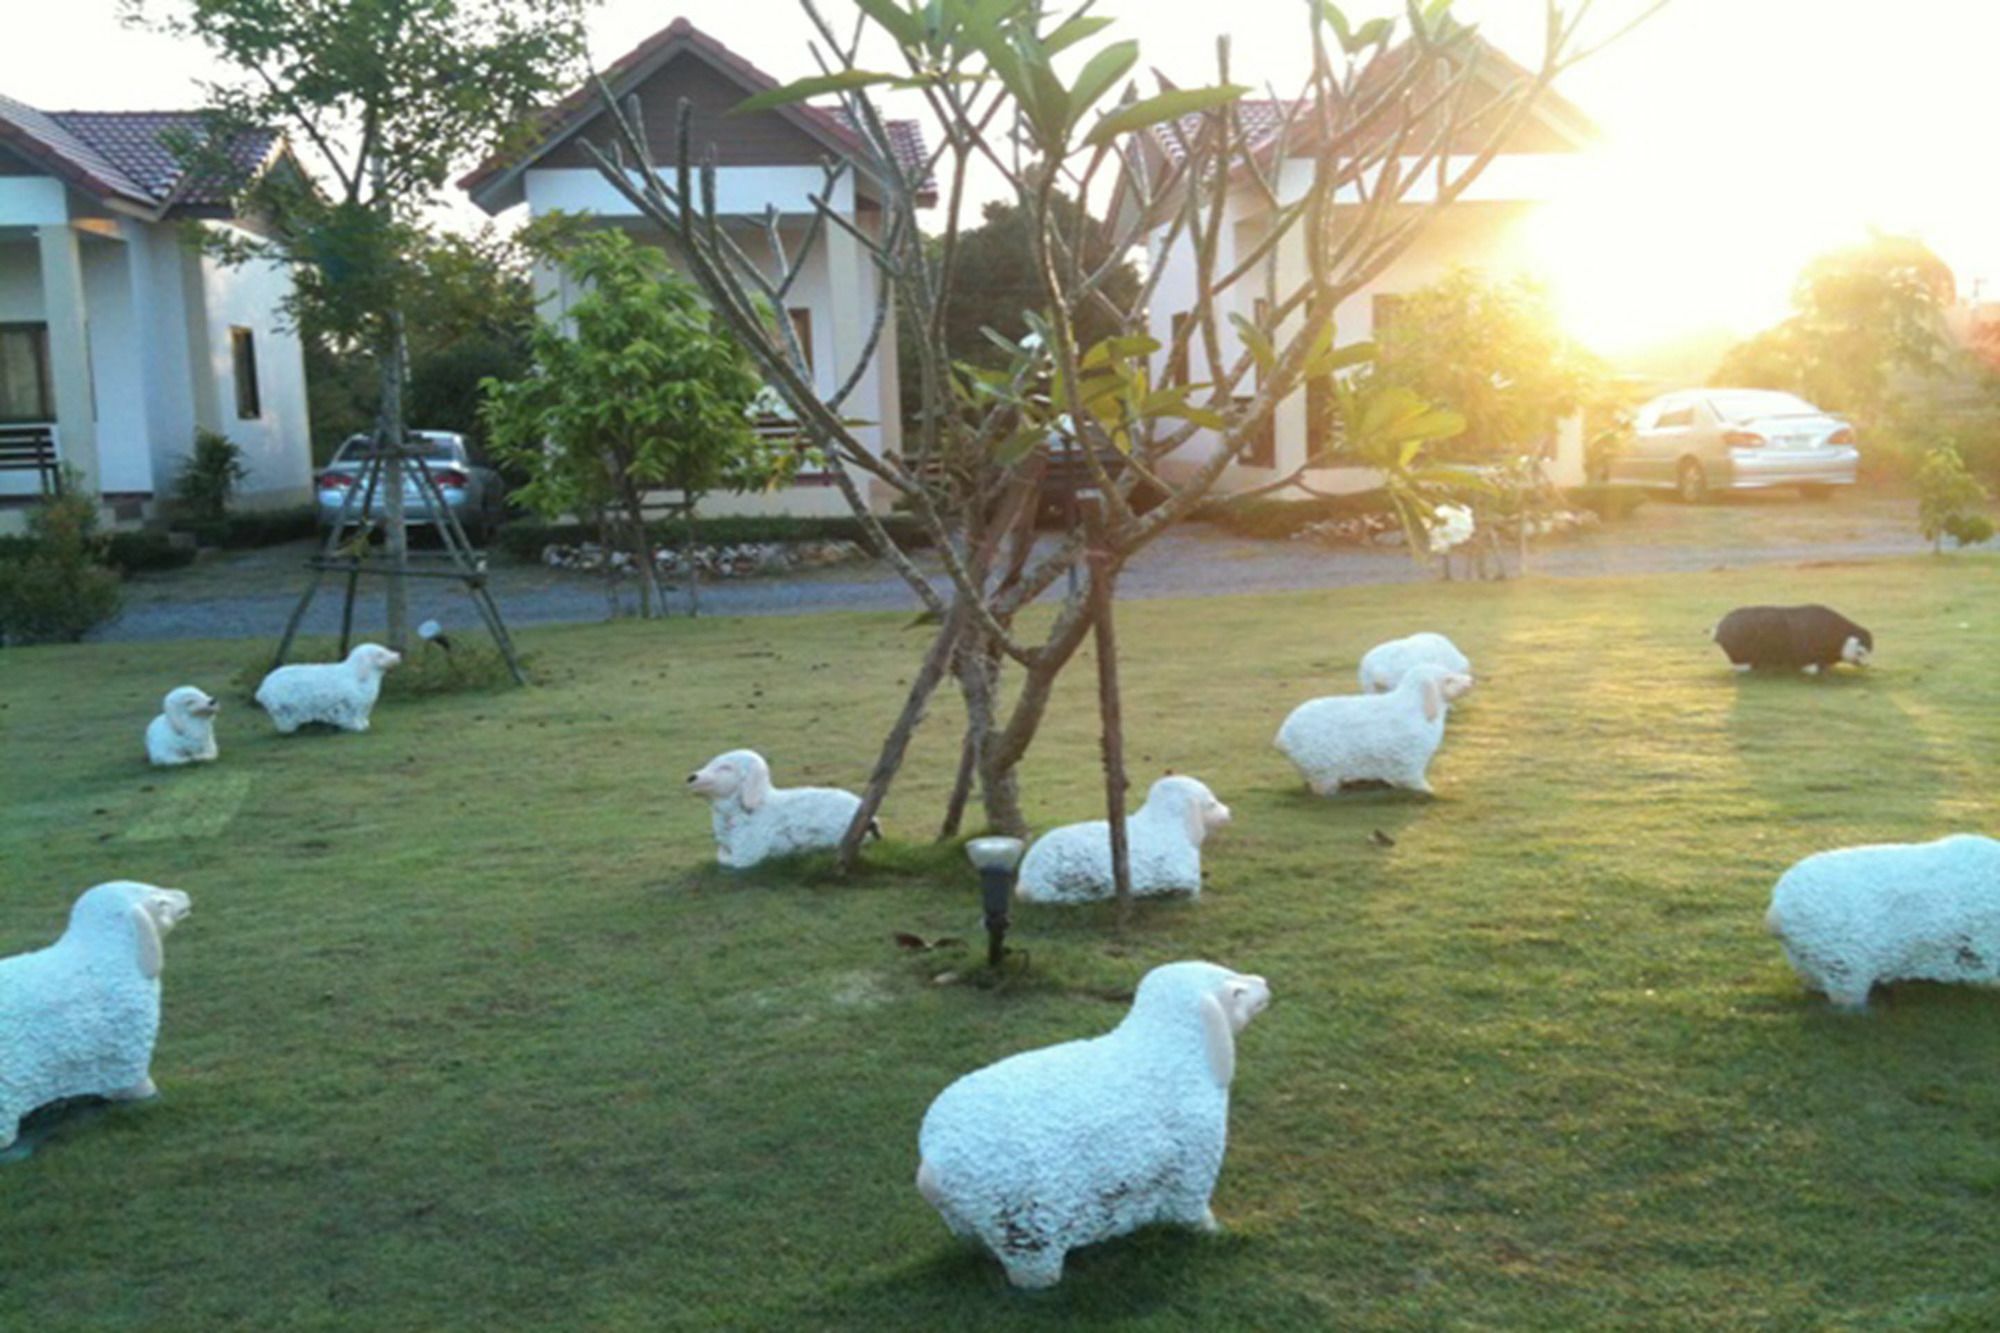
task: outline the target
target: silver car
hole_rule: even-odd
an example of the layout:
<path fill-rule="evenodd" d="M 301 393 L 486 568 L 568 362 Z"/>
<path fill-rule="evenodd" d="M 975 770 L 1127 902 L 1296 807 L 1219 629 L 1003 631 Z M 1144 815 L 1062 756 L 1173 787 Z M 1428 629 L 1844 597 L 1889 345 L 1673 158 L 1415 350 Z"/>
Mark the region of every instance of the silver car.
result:
<path fill-rule="evenodd" d="M 446 502 L 473 543 L 483 543 L 504 518 L 505 484 L 496 471 L 473 463 L 462 434 L 430 430 L 411 430 L 410 439 Z M 332 526 L 351 503 L 350 520 L 362 518 L 363 495 L 355 494 L 355 486 L 363 484 L 363 465 L 374 449 L 373 436 L 355 435 L 344 442 L 330 464 L 319 472 L 315 480 L 319 524 L 323 532 Z M 405 469 L 404 488 L 405 526 L 436 526 L 438 520 L 429 494 L 412 466 Z M 380 521 L 386 513 L 387 503 L 379 488 L 367 505 L 367 516 Z"/>
<path fill-rule="evenodd" d="M 1713 491 L 1792 487 L 1808 498 L 1826 498 L 1835 487 L 1855 485 L 1859 457 L 1853 426 L 1794 395 L 1773 390 L 1714 388 L 1675 392 L 1653 399 L 1638 410 L 1633 441 L 1611 461 L 1609 476 L 1611 482 L 1672 489 L 1686 502 L 1698 503 Z"/>

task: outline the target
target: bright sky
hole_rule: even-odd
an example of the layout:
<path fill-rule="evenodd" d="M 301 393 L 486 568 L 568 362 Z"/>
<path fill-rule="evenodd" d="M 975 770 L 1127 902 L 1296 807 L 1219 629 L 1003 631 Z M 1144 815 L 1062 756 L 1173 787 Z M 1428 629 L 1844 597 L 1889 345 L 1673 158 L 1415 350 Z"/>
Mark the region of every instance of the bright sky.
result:
<path fill-rule="evenodd" d="M 1813 253 L 1862 235 L 1869 224 L 1920 235 L 1955 268 L 1961 289 L 2000 297 L 2000 170 L 1975 145 L 1989 116 L 1991 69 L 2000 45 L 2000 8 L 1979 0 L 1901 0 L 1891 7 L 1854 0 L 1672 0 L 1664 13 L 1567 77 L 1560 87 L 1606 131 L 1607 143 L 1580 165 L 1573 194 L 1537 221 L 1534 251 L 1573 331 L 1608 354 L 1705 330 L 1751 331 L 1783 314 L 1793 276 Z M 60 6 L 13 0 L 0 53 L 0 92 L 46 109 L 176 107 L 196 102 L 191 80 L 205 72 L 198 50 L 117 25 L 117 0 L 65 0 Z M 1190 83 L 1212 70 L 1214 36 L 1228 24 L 1238 76 L 1269 77 L 1285 92 L 1302 67 L 1299 0 L 1238 0 L 1228 5 L 1182 0 L 1102 0 L 1097 8 L 1142 42 L 1142 61 Z M 781 79 L 813 72 L 804 48 L 809 29 L 792 0 L 605 0 L 591 22 L 594 55 L 602 65 L 680 14 Z M 1525 63 L 1539 50 L 1542 0 L 1460 0 L 1457 12 Z M 1636 12 L 1643 0 L 1595 0 L 1606 21 Z M 1401 9 L 1382 0 L 1352 0 L 1356 15 Z M 847 9 L 844 0 L 824 0 L 829 15 Z"/>

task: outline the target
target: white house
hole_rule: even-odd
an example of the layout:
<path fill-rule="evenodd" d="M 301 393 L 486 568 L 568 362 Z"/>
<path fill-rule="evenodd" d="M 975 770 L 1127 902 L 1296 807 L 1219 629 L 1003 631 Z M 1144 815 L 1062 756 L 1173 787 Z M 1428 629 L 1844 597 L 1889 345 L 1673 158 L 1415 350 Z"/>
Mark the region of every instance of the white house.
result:
<path fill-rule="evenodd" d="M 686 21 L 678 18 L 606 69 L 603 80 L 620 100 L 636 99 L 657 165 L 671 182 L 677 108 L 684 99 L 694 109 L 690 144 L 698 159 L 713 155 L 719 211 L 745 250 L 777 271 L 763 224 L 768 208 L 779 211 L 782 244 L 795 257 L 806 243 L 814 196 L 825 190 L 827 162 L 854 161 L 863 144 L 837 112 L 802 103 L 735 117 L 727 113 L 750 96 L 780 84 Z M 593 217 L 601 226 L 623 228 L 643 243 L 661 245 L 664 239 L 599 172 L 582 147 L 586 141 L 608 150 L 613 136 L 595 86 L 585 85 L 549 110 L 527 146 L 487 162 L 459 182 L 479 207 L 493 215 L 524 204 L 532 217 L 556 211 Z M 822 225 L 806 256 L 805 268 L 787 300 L 787 313 L 813 368 L 817 391 L 831 397 L 865 345 L 877 312 L 876 272 L 858 240 L 838 226 Z M 845 410 L 868 423 L 855 432 L 878 455 L 899 449 L 900 423 L 893 308 Z M 846 514 L 845 502 L 826 474 L 806 472 L 783 490 L 763 495 L 714 495 L 703 502 L 708 512 Z M 860 166 L 841 175 L 828 203 L 864 235 L 879 236 L 883 217 L 878 184 Z M 920 171 L 925 153 L 915 122 L 895 121 L 887 126 L 902 166 Z M 536 275 L 545 318 L 559 318 L 573 296 L 559 273 L 545 269 Z"/>
<path fill-rule="evenodd" d="M 202 118 L 194 112 L 43 112 L 0 95 L 0 531 L 19 527 L 23 507 L 53 482 L 49 462 L 76 469 L 117 520 L 149 518 L 171 494 L 198 427 L 223 433 L 240 447 L 248 474 L 237 495 L 248 506 L 307 503 L 311 466 L 306 391 L 300 344 L 280 315 L 291 278 L 271 265 L 225 266 L 190 243 L 184 228 L 243 228 L 223 191 L 181 169 L 171 145 L 179 135 L 198 133 Z M 259 133 L 234 149 L 246 167 L 263 168 L 285 152 L 276 135 Z"/>
<path fill-rule="evenodd" d="M 1461 265 L 1499 276 L 1529 270 L 1522 225 L 1532 212 L 1557 196 L 1576 169 L 1576 154 L 1597 139 L 1596 127 L 1573 104 L 1550 90 L 1466 192 L 1432 219 L 1413 245 L 1335 311 L 1336 339 L 1342 344 L 1367 340 L 1393 314 L 1398 296 L 1434 283 Z M 1264 486 L 1296 470 L 1318 450 L 1308 438 L 1307 391 L 1281 402 L 1270 425 L 1221 476 L 1216 490 L 1227 493 Z M 1177 323 L 1195 303 L 1194 243 L 1183 236 L 1169 247 L 1165 229 L 1156 231 L 1147 262 L 1164 268 L 1150 309 L 1150 334 L 1168 348 Z M 1294 228 L 1267 256 L 1261 269 L 1220 298 L 1227 309 L 1255 325 L 1263 323 L 1262 293 L 1292 291 L 1307 271 L 1302 228 Z M 1227 272 L 1254 250 L 1268 233 L 1271 202 L 1240 173 L 1229 192 L 1218 242 L 1217 269 Z M 1309 139 L 1293 130 L 1275 174 L 1280 205 L 1297 201 L 1309 186 L 1314 168 Z M 1582 422 L 1574 417 L 1559 430 L 1548 472 L 1559 485 L 1584 481 Z M 1253 146 L 1274 150 L 1285 111 L 1278 102 L 1250 100 L 1236 104 L 1241 126 Z M 1359 468 L 1310 469 L 1304 479 L 1316 491 L 1340 493 L 1369 489 L 1378 483 L 1373 471 Z M 1476 37 L 1482 47 L 1475 74 L 1496 96 L 1528 72 Z M 1169 478 L 1185 477 L 1213 455 L 1220 442 L 1204 431 L 1161 464 Z M 1163 349 L 1154 368 L 1156 376 L 1206 381 L 1211 374 L 1198 338 L 1189 348 L 1187 365 L 1172 365 Z M 1436 200 L 1436 177 L 1426 174 L 1403 195 L 1404 211 Z M 1242 355 L 1242 339 L 1225 323 L 1219 349 L 1226 365 Z M 1452 146 L 1455 170 L 1481 142 L 1476 129 Z M 1179 137 L 1165 130 L 1157 136 L 1163 154 L 1178 156 Z M 1336 201 L 1335 219 L 1361 210 L 1350 194 Z M 1279 498 L 1298 498 L 1300 491 L 1277 492 Z"/>

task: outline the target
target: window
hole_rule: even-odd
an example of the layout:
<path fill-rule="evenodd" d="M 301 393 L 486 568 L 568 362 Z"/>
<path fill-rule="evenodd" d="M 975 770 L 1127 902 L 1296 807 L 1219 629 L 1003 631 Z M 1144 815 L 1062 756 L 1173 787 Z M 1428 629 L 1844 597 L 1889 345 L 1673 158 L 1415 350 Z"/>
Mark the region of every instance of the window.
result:
<path fill-rule="evenodd" d="M 1373 296 L 1371 303 L 1371 338 L 1379 339 L 1393 328 L 1399 315 L 1405 298 L 1401 295 L 1384 293 Z"/>
<path fill-rule="evenodd" d="M 1275 447 L 1274 413 L 1268 413 L 1259 420 L 1247 426 L 1245 432 L 1245 445 L 1237 456 L 1237 464 L 1248 467 L 1271 468 L 1276 466 Z M 1247 406 L 1251 400 L 1247 398 L 1238 398 L 1238 406 Z"/>
<path fill-rule="evenodd" d="M 1306 388 L 1307 437 L 1308 455 L 1316 459 L 1339 443 L 1343 430 L 1343 424 L 1339 417 L 1332 375 L 1323 375 L 1308 380 Z"/>
<path fill-rule="evenodd" d="M 805 365 L 809 371 L 815 368 L 811 312 L 809 308 L 790 308 L 787 312 L 793 332 L 803 356 Z"/>
<path fill-rule="evenodd" d="M 47 330 L 45 324 L 0 324 L 0 422 L 48 422 L 54 419 L 53 398 L 49 374 Z"/>
<path fill-rule="evenodd" d="M 1691 427 L 1694 423 L 1694 407 L 1690 404 L 1683 404 L 1663 409 L 1660 413 L 1655 424 L 1656 429 L 1683 429 Z"/>
<path fill-rule="evenodd" d="M 261 416 L 261 410 L 253 331 L 247 328 L 233 327 L 230 332 L 237 416 L 241 419 L 255 419 Z"/>
<path fill-rule="evenodd" d="M 1190 345 L 1193 333 L 1190 327 L 1191 315 L 1185 311 L 1171 316 L 1170 347 L 1166 376 L 1168 384 L 1184 385 L 1189 384 Z"/>

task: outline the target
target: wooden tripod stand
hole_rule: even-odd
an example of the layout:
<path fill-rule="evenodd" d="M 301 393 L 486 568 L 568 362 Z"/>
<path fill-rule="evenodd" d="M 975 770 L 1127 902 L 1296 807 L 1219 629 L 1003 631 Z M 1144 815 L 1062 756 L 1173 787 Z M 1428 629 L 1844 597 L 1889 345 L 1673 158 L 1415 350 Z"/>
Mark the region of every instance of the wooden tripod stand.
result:
<path fill-rule="evenodd" d="M 518 685 L 527 683 L 514 648 L 489 587 L 486 557 L 473 547 L 421 453 L 407 444 L 387 450 L 373 447 L 366 457 L 318 554 L 306 563 L 312 574 L 286 625 L 272 667 L 284 665 L 305 614 L 328 571 L 345 574 L 339 653 L 343 659 L 351 647 L 354 608 L 359 580 L 363 573 L 390 578 L 448 578 L 461 580 Z M 371 557 L 371 539 L 378 521 L 369 511 L 383 482 L 392 453 L 401 462 L 405 486 L 414 478 L 418 497 L 428 505 L 443 547 L 442 553 L 410 554 L 403 569 Z"/>

